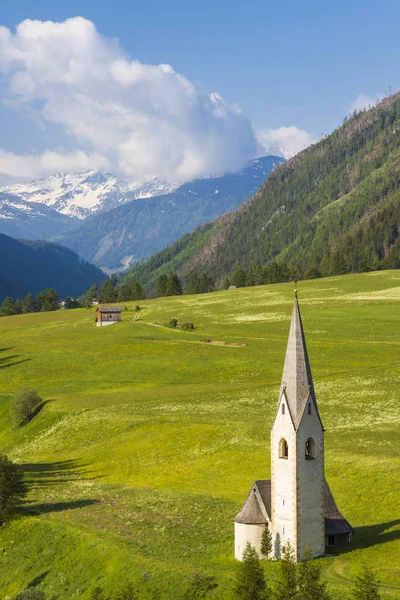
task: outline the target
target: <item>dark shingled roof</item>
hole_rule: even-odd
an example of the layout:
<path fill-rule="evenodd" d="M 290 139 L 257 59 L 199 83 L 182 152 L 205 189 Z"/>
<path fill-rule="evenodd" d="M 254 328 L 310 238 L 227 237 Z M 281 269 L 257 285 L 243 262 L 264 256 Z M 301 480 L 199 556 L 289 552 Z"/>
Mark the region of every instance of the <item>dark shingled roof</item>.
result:
<path fill-rule="evenodd" d="M 259 480 L 254 483 L 242 508 L 242 509 L 235 518 L 235 522 L 245 524 L 265 524 L 270 519 L 271 511 L 271 480 Z"/>
<path fill-rule="evenodd" d="M 101 307 L 98 307 L 96 310 L 101 313 L 118 313 L 122 312 L 122 307 L 120 306 L 105 306 Z"/>
<path fill-rule="evenodd" d="M 241 510 L 236 517 L 234 522 L 244 524 L 265 524 L 271 520 L 271 480 L 260 480 L 255 481 Z M 325 478 L 324 485 L 325 526 L 325 534 L 330 535 L 346 533 L 354 533 L 353 529 L 338 509 L 326 479 Z"/>
<path fill-rule="evenodd" d="M 288 340 L 279 399 L 280 400 L 284 391 L 295 429 L 297 429 L 299 425 L 310 395 L 316 410 L 319 417 L 309 360 L 307 350 L 298 301 L 296 296 L 294 304 L 291 323 Z"/>

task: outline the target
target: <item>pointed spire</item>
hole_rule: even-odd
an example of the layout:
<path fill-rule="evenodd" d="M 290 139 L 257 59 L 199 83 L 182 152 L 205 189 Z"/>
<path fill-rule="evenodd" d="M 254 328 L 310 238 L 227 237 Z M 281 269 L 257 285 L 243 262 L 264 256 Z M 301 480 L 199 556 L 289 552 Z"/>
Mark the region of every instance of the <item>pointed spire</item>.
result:
<path fill-rule="evenodd" d="M 281 388 L 281 396 L 284 391 L 295 428 L 297 429 L 305 409 L 308 400 L 311 395 L 315 409 L 318 413 L 312 377 L 300 312 L 296 288 L 295 293 L 295 298 L 290 329 L 283 372 Z"/>

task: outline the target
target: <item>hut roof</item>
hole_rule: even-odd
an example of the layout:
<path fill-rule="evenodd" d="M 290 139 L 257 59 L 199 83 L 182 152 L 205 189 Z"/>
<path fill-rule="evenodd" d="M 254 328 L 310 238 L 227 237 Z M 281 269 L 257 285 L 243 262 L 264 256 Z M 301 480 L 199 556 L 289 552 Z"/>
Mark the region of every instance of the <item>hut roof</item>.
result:
<path fill-rule="evenodd" d="M 120 306 L 101 306 L 103 307 L 98 307 L 96 310 L 101 313 L 118 313 L 122 312 L 122 307 Z"/>
<path fill-rule="evenodd" d="M 265 524 L 271 520 L 271 480 L 259 480 L 254 483 L 244 504 L 241 510 L 235 518 L 235 523 L 250 524 Z M 325 532 L 326 535 L 331 535 L 345 533 L 352 533 L 354 530 L 340 512 L 336 504 L 326 479 L 324 485 Z"/>

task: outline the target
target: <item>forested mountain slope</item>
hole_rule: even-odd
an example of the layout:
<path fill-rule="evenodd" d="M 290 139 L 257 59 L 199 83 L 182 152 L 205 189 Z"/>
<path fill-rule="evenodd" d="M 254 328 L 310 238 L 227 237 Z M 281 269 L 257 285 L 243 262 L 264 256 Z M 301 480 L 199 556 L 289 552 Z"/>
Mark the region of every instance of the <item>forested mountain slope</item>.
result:
<path fill-rule="evenodd" d="M 282 157 L 266 156 L 250 162 L 246 167 L 235 173 L 229 173 L 219 177 L 198 179 L 184 184 L 173 192 L 155 197 L 138 199 L 98 215 L 86 219 L 79 228 L 54 238 L 94 264 L 104 267 L 113 268 L 130 261 L 144 259 L 161 250 L 188 232 L 216 217 L 234 209 L 256 192 L 272 170 L 283 162 Z"/>
<path fill-rule="evenodd" d="M 303 276 L 313 266 L 323 275 L 365 271 L 371 269 L 400 267 L 399 229 L 400 223 L 400 93 L 396 93 L 370 110 L 355 114 L 330 135 L 275 169 L 256 195 L 237 210 L 210 223 L 185 236 L 130 274 L 150 287 L 161 273 L 175 270 L 185 281 L 191 272 L 200 270 L 215 278 L 217 283 L 237 270 L 273 260 L 284 263 Z"/>
<path fill-rule="evenodd" d="M 0 264 L 0 303 L 6 296 L 23 297 L 30 292 L 35 295 L 42 290 L 49 287 L 54 288 L 61 297 L 79 295 L 89 288 L 92 283 L 103 281 L 105 275 L 101 270 L 82 260 L 73 252 L 61 246 L 50 242 L 17 240 L 6 235 L 0 234 L 0 254 L 3 259 Z"/>

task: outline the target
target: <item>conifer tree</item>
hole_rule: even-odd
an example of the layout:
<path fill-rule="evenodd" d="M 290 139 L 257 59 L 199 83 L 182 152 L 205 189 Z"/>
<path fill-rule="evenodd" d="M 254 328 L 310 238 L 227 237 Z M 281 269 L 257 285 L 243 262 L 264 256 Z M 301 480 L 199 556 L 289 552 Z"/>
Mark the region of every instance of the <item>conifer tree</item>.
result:
<path fill-rule="evenodd" d="M 192 273 L 189 280 L 189 283 L 187 291 L 188 294 L 195 294 L 199 293 L 199 278 L 197 274 L 198 273 Z"/>
<path fill-rule="evenodd" d="M 293 549 L 290 543 L 288 541 L 287 545 L 282 548 L 282 558 L 280 562 L 280 569 L 279 578 L 276 587 L 274 598 L 274 600 L 302 600 L 302 598 L 298 596 L 297 574 L 294 553 Z"/>
<path fill-rule="evenodd" d="M 92 306 L 92 302 L 96 300 L 98 295 L 97 285 L 93 284 L 92 284 L 85 296 L 84 305 L 85 307 L 89 308 Z"/>
<path fill-rule="evenodd" d="M 22 314 L 23 312 L 23 307 L 22 300 L 19 298 L 18 297 L 15 301 L 15 314 Z"/>
<path fill-rule="evenodd" d="M 166 296 L 166 292 L 168 279 L 167 275 L 163 274 L 159 278 L 157 282 L 156 293 L 156 297 L 162 297 Z"/>
<path fill-rule="evenodd" d="M 53 311 L 59 309 L 59 299 L 57 294 L 55 290 L 51 288 L 47 288 L 40 292 L 37 297 L 36 301 L 40 311 Z"/>
<path fill-rule="evenodd" d="M 235 273 L 232 279 L 232 283 L 237 287 L 244 287 L 246 284 L 246 274 L 244 270 L 240 268 Z"/>
<path fill-rule="evenodd" d="M 11 518 L 26 495 L 26 489 L 24 484 L 22 471 L 19 466 L 14 463 L 5 455 L 0 454 L 0 527 Z"/>
<path fill-rule="evenodd" d="M 269 529 L 268 523 L 267 523 L 262 533 L 261 542 L 261 554 L 266 557 L 272 552 L 273 545 L 272 540 L 272 535 Z"/>
<path fill-rule="evenodd" d="M 303 561 L 300 563 L 298 575 L 298 582 L 299 596 L 301 600 L 329 600 L 327 589 L 327 583 L 321 579 L 321 564 L 316 560 L 312 560 L 313 558 L 311 550 L 307 547 Z"/>
<path fill-rule="evenodd" d="M 266 584 L 264 573 L 258 554 L 254 547 L 248 542 L 243 553 L 242 561 L 237 563 L 235 582 L 233 593 L 234 600 L 268 600 L 270 597 L 270 591 Z"/>
<path fill-rule="evenodd" d="M 117 299 L 117 292 L 111 280 L 112 279 L 107 279 L 104 284 L 100 295 L 99 300 L 101 304 L 106 304 L 115 302 Z"/>
<path fill-rule="evenodd" d="M 181 283 L 176 273 L 170 272 L 167 279 L 166 290 L 165 296 L 170 296 L 181 295 L 182 293 L 182 288 Z"/>
<path fill-rule="evenodd" d="M 381 597 L 379 591 L 379 583 L 376 578 L 372 570 L 365 564 L 364 564 L 359 575 L 357 576 L 355 584 L 352 590 L 352 598 L 355 600 L 380 600 Z"/>
<path fill-rule="evenodd" d="M 24 300 L 23 299 L 23 303 L 22 309 L 23 307 L 23 313 L 31 313 L 36 311 L 36 304 L 32 294 L 28 293 Z"/>
<path fill-rule="evenodd" d="M 1 315 L 4 316 L 11 316 L 16 314 L 15 306 L 15 302 L 13 298 L 9 296 L 7 296 L 4 300 L 1 307 Z"/>
<path fill-rule="evenodd" d="M 228 289 L 230 286 L 230 281 L 228 277 L 224 277 L 226 278 L 224 279 L 222 285 L 222 289 Z"/>

